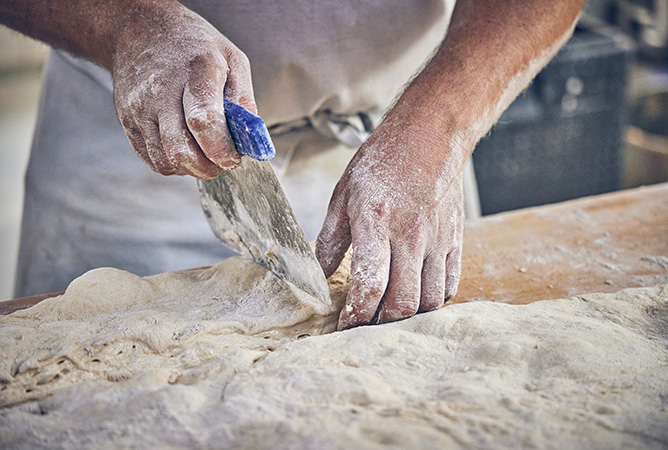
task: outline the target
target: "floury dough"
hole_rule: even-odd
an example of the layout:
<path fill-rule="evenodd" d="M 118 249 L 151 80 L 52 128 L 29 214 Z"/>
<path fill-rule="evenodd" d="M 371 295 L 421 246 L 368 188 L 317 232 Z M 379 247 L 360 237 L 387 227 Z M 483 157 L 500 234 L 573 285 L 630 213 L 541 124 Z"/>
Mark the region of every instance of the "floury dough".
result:
<path fill-rule="evenodd" d="M 250 261 L 235 257 L 211 268 L 142 278 L 116 269 L 96 269 L 74 281 L 65 294 L 0 319 L 0 448 L 379 448 L 389 446 L 411 448 L 668 448 L 668 286 L 624 290 L 616 294 L 590 294 L 570 299 L 543 301 L 521 306 L 484 302 L 458 304 L 391 324 L 333 332 L 347 286 L 347 264 L 330 280 L 335 304 L 332 308 L 296 291 Z"/>
<path fill-rule="evenodd" d="M 254 262 L 241 258 L 232 258 L 208 269 L 168 273 L 142 278 L 121 270 L 106 268 L 93 270 L 72 282 L 63 296 L 46 300 L 27 310 L 18 311 L 7 317 L 0 317 L 0 407 L 28 400 L 42 398 L 61 388 L 86 380 L 98 379 L 120 382 L 143 370 L 169 371 L 171 382 L 198 377 L 194 373 L 218 364 L 226 372 L 234 372 L 238 360 L 259 358 L 285 342 L 303 335 L 331 332 L 336 328 L 336 307 L 327 306 L 285 283 Z M 334 295 L 334 302 L 341 302 L 341 296 Z"/>

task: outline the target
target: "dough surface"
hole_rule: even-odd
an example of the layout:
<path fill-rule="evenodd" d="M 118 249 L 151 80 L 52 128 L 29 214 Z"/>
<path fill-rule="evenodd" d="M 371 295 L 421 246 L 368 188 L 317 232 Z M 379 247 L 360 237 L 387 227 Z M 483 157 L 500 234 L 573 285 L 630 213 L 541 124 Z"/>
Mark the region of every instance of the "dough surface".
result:
<path fill-rule="evenodd" d="M 333 333 L 346 290 L 347 264 L 330 280 L 335 306 L 329 307 L 293 289 L 250 261 L 235 257 L 208 269 L 141 277 L 114 269 L 96 269 L 75 280 L 64 295 L 0 319 L 0 447 L 5 448 L 352 448 L 404 447 L 409 448 L 628 448 L 668 446 L 668 286 L 632 289 L 613 294 L 592 294 L 519 306 L 485 302 L 457 304 L 395 323 Z"/>

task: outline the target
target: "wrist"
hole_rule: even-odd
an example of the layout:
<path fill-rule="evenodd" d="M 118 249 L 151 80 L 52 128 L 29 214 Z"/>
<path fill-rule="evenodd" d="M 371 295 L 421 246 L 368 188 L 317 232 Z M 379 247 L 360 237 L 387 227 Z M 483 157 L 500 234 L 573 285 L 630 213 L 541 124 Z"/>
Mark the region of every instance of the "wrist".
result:
<path fill-rule="evenodd" d="M 405 133 L 418 143 L 423 152 L 427 153 L 428 159 L 434 163 L 439 164 L 444 161 L 465 161 L 473 150 L 473 144 L 461 138 L 462 131 L 466 129 L 462 122 L 462 117 L 455 112 L 449 96 L 445 95 L 432 95 L 432 92 L 423 90 L 413 82 L 400 97 L 387 115 L 383 124 L 391 127 L 393 131 Z"/>
<path fill-rule="evenodd" d="M 97 56 L 98 62 L 106 68 L 113 72 L 113 67 L 118 61 L 133 58 L 137 53 L 141 53 L 150 46 L 151 36 L 158 36 L 163 41 L 169 40 L 171 35 L 180 29 L 179 19 L 186 16 L 181 10 L 190 11 L 175 0 L 170 0 L 157 2 L 153 0 L 131 0 L 127 2 L 119 2 L 124 4 L 115 15 L 115 23 L 106 30 L 105 38 L 109 45 L 100 47 L 100 52 Z"/>

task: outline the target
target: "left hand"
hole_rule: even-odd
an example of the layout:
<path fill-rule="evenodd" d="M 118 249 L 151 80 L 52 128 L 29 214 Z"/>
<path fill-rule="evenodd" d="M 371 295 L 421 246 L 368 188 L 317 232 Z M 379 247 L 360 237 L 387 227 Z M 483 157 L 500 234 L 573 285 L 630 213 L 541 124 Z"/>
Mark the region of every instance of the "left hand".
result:
<path fill-rule="evenodd" d="M 344 329 L 371 323 L 376 314 L 380 323 L 403 319 L 420 312 L 437 309 L 456 293 L 460 272 L 464 212 L 461 173 L 465 152 L 456 148 L 442 132 L 425 132 L 425 126 L 412 125 L 396 114 L 387 118 L 355 155 L 334 191 L 324 225 L 316 244 L 316 255 L 327 277 L 335 271 L 352 241 L 351 283 L 345 307 L 340 314 L 338 328 Z"/>

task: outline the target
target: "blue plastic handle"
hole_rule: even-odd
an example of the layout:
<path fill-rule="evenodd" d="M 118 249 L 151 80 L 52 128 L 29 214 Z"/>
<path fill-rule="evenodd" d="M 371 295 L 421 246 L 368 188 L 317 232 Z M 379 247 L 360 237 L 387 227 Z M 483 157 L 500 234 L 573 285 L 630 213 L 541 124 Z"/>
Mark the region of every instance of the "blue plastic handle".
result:
<path fill-rule="evenodd" d="M 224 99 L 224 106 L 227 124 L 235 144 L 237 150 L 240 154 L 248 156 L 259 161 L 267 161 L 275 156 L 275 150 L 265 123 L 258 115 L 254 114 L 243 107 L 231 101 Z"/>

